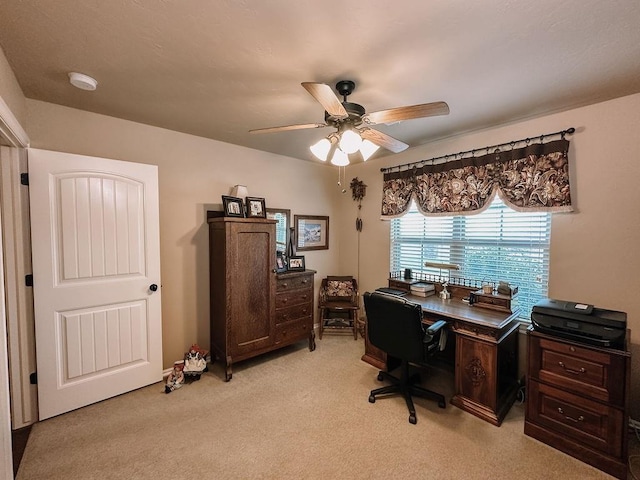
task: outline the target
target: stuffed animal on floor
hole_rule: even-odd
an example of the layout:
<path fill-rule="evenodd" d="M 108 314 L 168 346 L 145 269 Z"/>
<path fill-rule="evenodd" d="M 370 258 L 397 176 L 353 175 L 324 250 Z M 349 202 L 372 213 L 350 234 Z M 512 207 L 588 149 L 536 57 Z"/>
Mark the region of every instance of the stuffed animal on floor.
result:
<path fill-rule="evenodd" d="M 172 370 L 167 378 L 165 388 L 165 393 L 169 393 L 181 387 L 184 383 L 185 379 L 183 371 L 185 365 L 184 361 L 175 361 L 174 365 Z"/>
<path fill-rule="evenodd" d="M 208 352 L 200 348 L 197 344 L 193 344 L 185 355 L 183 373 L 188 376 L 193 376 L 197 380 L 199 380 L 202 373 L 207 371 L 206 356 Z"/>

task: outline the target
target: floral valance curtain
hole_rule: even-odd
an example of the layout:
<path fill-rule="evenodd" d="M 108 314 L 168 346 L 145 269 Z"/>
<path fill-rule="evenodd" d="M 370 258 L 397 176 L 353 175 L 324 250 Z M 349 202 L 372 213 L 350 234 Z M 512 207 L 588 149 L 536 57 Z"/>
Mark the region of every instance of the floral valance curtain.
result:
<path fill-rule="evenodd" d="M 562 212 L 572 211 L 569 181 L 568 151 L 569 141 L 563 138 L 552 142 L 531 144 L 521 148 L 498 151 L 477 157 L 464 158 L 434 165 L 427 165 L 402 171 L 384 173 L 383 183 L 382 218 L 387 219 L 401 216 L 408 210 L 412 196 L 423 215 L 460 215 L 476 213 L 488 207 L 496 192 L 508 206 L 517 211 L 539 211 Z"/>

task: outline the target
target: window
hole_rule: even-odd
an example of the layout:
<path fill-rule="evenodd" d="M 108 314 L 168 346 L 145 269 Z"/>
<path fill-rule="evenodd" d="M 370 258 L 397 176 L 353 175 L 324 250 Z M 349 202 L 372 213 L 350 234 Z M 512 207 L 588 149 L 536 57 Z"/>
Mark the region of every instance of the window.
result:
<path fill-rule="evenodd" d="M 440 270 L 424 267 L 427 260 L 460 265 L 460 271 L 451 271 L 451 278 L 458 277 L 473 280 L 497 282 L 501 280 L 518 287 L 518 305 L 520 309 L 520 318 L 529 320 L 532 306 L 548 294 L 549 250 L 551 218 L 550 213 L 523 213 L 512 210 L 497 197 L 486 210 L 477 215 L 424 217 L 413 204 L 407 214 L 391 221 L 391 271 L 399 271 L 409 267 L 416 272 L 439 275 Z"/>

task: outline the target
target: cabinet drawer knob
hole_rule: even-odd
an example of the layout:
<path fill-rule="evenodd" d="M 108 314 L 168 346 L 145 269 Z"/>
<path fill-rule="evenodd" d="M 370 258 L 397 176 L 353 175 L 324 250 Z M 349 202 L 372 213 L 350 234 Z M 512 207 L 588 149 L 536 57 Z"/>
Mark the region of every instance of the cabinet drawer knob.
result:
<path fill-rule="evenodd" d="M 281 284 L 282 286 L 282 288 L 287 288 L 288 286 L 288 285 L 286 282 Z"/>
<path fill-rule="evenodd" d="M 586 368 L 582 367 L 578 370 L 568 368 L 562 361 L 557 362 L 561 368 L 562 367 L 566 372 L 576 375 L 578 375 L 586 373 Z"/>
<path fill-rule="evenodd" d="M 308 280 L 307 279 L 303 279 L 301 283 L 303 284 L 307 284 L 308 282 Z"/>
<path fill-rule="evenodd" d="M 567 415 L 566 416 L 562 408 L 559 407 L 558 410 L 559 413 L 563 415 L 565 415 L 565 419 L 570 421 L 576 423 L 584 421 L 584 416 L 580 415 L 577 419 Z"/>

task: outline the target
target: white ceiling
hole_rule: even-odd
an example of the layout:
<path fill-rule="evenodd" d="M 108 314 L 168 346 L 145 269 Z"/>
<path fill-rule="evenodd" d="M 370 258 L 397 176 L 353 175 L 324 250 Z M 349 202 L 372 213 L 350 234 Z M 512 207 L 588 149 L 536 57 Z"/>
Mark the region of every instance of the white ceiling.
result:
<path fill-rule="evenodd" d="M 371 111 L 442 100 L 449 103 L 451 114 L 375 127 L 413 146 L 444 137 L 640 92 L 640 2 L 636 0 L 371 0 L 350 2 L 329 0 L 106 0 L 2 0 L 0 7 L 0 44 L 26 97 L 59 104 L 306 160 L 313 160 L 307 146 L 331 132 L 329 128 L 250 135 L 247 130 L 289 124 L 324 122 L 323 109 L 299 84 L 304 81 L 323 82 L 333 86 L 340 79 L 354 80 L 358 86 L 349 99 Z M 86 92 L 69 86 L 67 74 L 73 70 L 93 76 L 100 82 L 96 91 Z"/>

